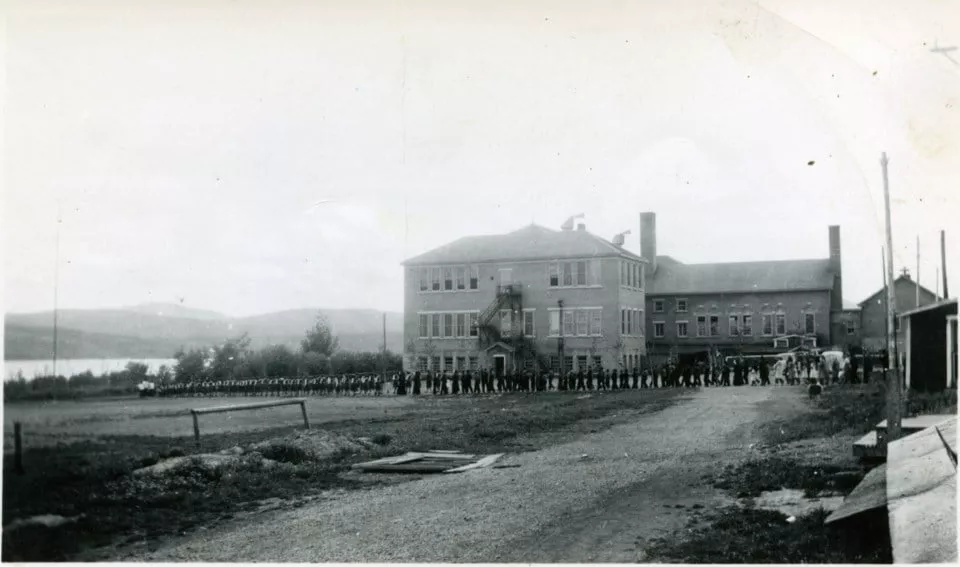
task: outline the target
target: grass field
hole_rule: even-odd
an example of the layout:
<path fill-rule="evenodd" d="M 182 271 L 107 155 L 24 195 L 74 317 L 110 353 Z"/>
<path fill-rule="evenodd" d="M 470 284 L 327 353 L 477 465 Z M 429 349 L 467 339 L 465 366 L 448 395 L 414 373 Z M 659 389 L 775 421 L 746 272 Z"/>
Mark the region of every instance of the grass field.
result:
<path fill-rule="evenodd" d="M 132 397 L 119 399 L 11 403 L 4 406 L 4 451 L 11 451 L 13 422 L 22 422 L 25 446 L 37 447 L 93 439 L 105 436 L 132 436 L 181 437 L 193 435 L 190 409 L 277 400 L 285 398 L 264 397 L 166 398 L 147 398 Z M 398 416 L 417 401 L 410 397 L 308 397 L 307 409 L 311 425 L 351 419 L 368 419 Z M 298 405 L 206 415 L 201 417 L 201 433 L 205 435 L 229 432 L 238 433 L 301 424 L 303 419 Z"/>
<path fill-rule="evenodd" d="M 353 462 L 414 450 L 457 449 L 473 453 L 522 452 L 561 442 L 582 433 L 599 431 L 643 413 L 661 410 L 680 398 L 682 390 L 631 391 L 580 396 L 573 393 L 520 394 L 449 398 L 307 398 L 311 425 L 352 438 L 371 437 L 379 443 L 371 448 L 320 460 L 305 458 L 295 451 L 278 450 L 275 459 L 286 460 L 283 469 L 269 471 L 245 466 L 214 472 L 192 465 L 161 483 L 133 481 L 130 472 L 166 456 L 195 454 L 189 408 L 255 401 L 259 398 L 136 399 L 7 405 L 5 420 L 5 436 L 16 419 L 24 423 L 24 475 L 14 474 L 8 452 L 4 457 L 3 522 L 43 514 L 83 517 L 75 524 L 13 539 L 4 534 L 3 560 L 109 559 L 95 552 L 121 542 L 153 545 L 163 538 L 207 526 L 249 510 L 265 499 L 278 498 L 294 501 L 330 488 L 358 489 L 371 485 L 345 473 Z M 202 453 L 270 439 L 278 439 L 302 427 L 298 406 L 202 416 Z"/>

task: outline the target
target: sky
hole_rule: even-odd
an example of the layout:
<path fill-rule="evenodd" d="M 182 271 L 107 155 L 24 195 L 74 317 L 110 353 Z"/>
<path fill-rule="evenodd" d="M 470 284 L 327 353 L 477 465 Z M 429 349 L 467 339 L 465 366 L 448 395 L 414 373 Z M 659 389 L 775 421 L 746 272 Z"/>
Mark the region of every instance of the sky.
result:
<path fill-rule="evenodd" d="M 706 2 L 418 1 L 261 2 L 248 0 L 88 1 L 19 0 L 7 4 L 3 173 L 4 305 L 7 312 L 52 310 L 56 280 L 60 308 L 99 308 L 165 301 L 240 316 L 301 307 L 403 310 L 402 260 L 466 235 L 504 233 L 534 223 L 553 228 L 581 212 L 589 231 L 607 238 L 628 229 L 627 248 L 639 253 L 639 212 L 657 212 L 659 252 L 689 263 L 827 257 L 829 224 L 841 224 L 845 299 L 858 302 L 880 288 L 884 221 L 880 152 L 888 154 L 895 266 L 916 272 L 916 241 L 920 236 L 920 283 L 934 290 L 941 229 L 947 229 L 949 280 L 956 295 L 960 281 L 960 162 L 960 50 L 938 50 L 960 45 L 960 9 L 956 2 L 924 0 Z"/>

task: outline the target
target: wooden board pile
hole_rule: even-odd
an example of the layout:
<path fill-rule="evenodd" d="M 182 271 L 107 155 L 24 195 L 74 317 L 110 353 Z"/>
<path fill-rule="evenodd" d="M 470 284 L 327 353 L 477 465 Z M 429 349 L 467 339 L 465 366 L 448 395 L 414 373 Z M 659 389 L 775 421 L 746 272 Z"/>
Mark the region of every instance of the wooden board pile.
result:
<path fill-rule="evenodd" d="M 456 473 L 478 468 L 488 467 L 503 456 L 503 454 L 483 455 L 466 454 L 455 451 L 447 451 L 435 450 L 427 452 L 412 452 L 401 456 L 391 457 L 353 465 L 354 469 L 362 470 L 368 472 L 398 472 L 421 473 Z"/>

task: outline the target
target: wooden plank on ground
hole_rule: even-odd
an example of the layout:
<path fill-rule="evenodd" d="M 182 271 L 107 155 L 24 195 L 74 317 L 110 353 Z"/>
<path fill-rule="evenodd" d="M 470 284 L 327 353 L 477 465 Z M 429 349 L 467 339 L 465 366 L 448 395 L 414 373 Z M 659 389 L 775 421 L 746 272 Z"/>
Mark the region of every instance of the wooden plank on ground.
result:
<path fill-rule="evenodd" d="M 485 467 L 489 466 L 502 457 L 504 453 L 499 454 L 489 455 L 473 463 L 460 467 L 444 471 L 448 473 L 455 473 L 462 472 L 473 469 Z"/>
<path fill-rule="evenodd" d="M 431 452 L 427 453 L 409 453 L 412 454 L 419 455 L 420 457 L 425 459 L 446 460 L 473 460 L 477 458 L 477 455 L 468 454 L 438 453 Z"/>
<path fill-rule="evenodd" d="M 448 463 L 432 463 L 412 462 L 414 463 L 396 464 L 364 465 L 355 465 L 355 468 L 369 472 L 416 472 L 431 473 L 444 472 L 452 466 Z"/>
<path fill-rule="evenodd" d="M 402 464 L 416 461 L 421 459 L 420 455 L 409 453 L 403 455 L 383 458 L 354 465 L 352 468 L 361 468 L 361 466 L 370 466 L 392 464 Z"/>

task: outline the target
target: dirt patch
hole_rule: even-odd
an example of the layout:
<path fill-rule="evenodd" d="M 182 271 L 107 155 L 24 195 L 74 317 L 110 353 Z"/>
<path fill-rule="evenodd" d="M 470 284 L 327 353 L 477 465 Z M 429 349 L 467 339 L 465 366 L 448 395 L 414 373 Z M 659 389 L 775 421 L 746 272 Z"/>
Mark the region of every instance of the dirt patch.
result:
<path fill-rule="evenodd" d="M 267 440 L 244 448 L 244 452 L 256 451 L 268 458 L 283 462 L 300 462 L 307 460 L 342 459 L 351 455 L 357 455 L 371 447 L 372 442 L 365 443 L 342 434 L 316 429 L 297 431 L 287 435 Z"/>

